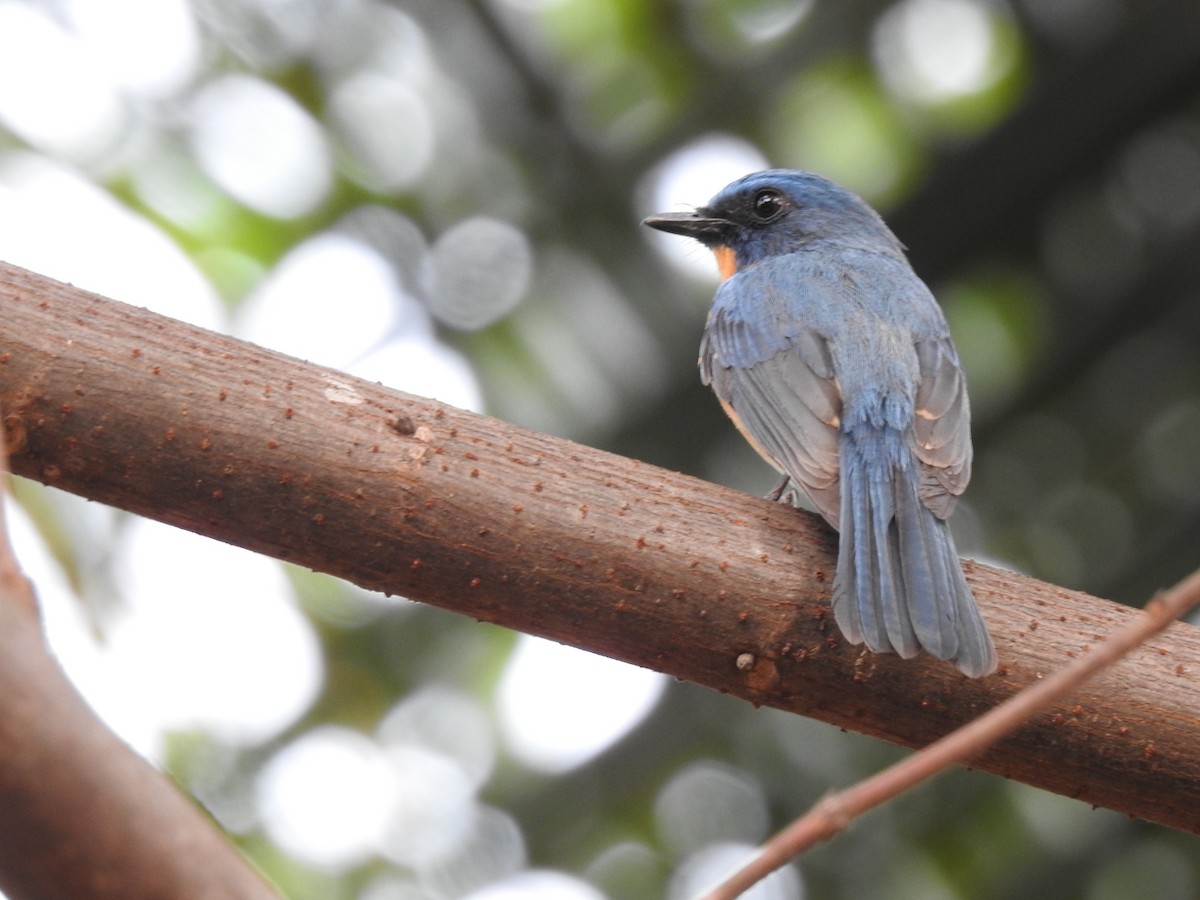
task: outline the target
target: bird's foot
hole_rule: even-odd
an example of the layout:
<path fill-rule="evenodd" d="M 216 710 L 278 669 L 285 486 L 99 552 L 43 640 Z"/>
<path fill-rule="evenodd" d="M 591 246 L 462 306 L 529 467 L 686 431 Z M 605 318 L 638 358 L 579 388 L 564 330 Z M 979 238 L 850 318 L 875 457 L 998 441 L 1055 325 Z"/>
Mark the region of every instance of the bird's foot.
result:
<path fill-rule="evenodd" d="M 789 486 L 790 480 L 790 476 L 784 475 L 781 479 L 766 496 L 767 499 L 778 502 L 782 499 Z"/>

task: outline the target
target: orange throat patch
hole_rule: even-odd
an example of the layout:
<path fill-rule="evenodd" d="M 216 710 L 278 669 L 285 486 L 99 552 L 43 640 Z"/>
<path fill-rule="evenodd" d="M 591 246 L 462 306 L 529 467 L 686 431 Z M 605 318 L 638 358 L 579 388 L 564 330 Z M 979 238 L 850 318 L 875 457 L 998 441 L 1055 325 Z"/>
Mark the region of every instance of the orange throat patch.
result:
<path fill-rule="evenodd" d="M 711 248 L 717 262 L 722 283 L 737 272 L 737 263 L 735 254 L 732 248 L 727 245 L 721 245 Z"/>

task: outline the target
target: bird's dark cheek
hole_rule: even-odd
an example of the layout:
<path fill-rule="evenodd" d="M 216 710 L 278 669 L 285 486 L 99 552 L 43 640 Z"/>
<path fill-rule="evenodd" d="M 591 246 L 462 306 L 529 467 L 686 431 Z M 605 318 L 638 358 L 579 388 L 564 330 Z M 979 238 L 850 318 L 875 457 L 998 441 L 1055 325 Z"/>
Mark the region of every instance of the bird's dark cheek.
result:
<path fill-rule="evenodd" d="M 717 262 L 722 283 L 737 272 L 737 263 L 736 256 L 732 248 L 724 244 L 711 247 Z"/>

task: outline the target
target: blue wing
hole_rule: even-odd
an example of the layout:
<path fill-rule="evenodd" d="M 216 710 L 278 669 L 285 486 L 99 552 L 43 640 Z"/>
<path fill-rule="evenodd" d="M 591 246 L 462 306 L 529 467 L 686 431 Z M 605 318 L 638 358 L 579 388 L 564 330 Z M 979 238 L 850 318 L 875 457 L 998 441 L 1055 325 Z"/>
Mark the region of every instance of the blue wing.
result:
<path fill-rule="evenodd" d="M 711 313 L 702 343 L 699 363 L 703 382 L 711 386 L 735 424 L 760 455 L 802 489 L 825 519 L 836 528 L 839 514 L 838 479 L 838 439 L 842 402 L 827 339 L 791 316 L 770 283 L 744 274 L 725 283 Z M 720 296 L 727 291 L 750 291 L 758 294 L 739 304 L 736 296 Z"/>
<path fill-rule="evenodd" d="M 970 433 L 970 413 L 965 381 L 957 353 L 948 336 L 943 338 L 921 341 L 915 344 L 920 377 L 915 397 L 912 444 L 921 465 L 921 500 L 940 518 L 945 519 L 953 509 L 956 499 L 964 490 L 970 478 L 973 455 Z"/>
<path fill-rule="evenodd" d="M 849 361 L 835 359 L 836 353 L 884 357 L 888 352 L 857 345 L 846 307 L 861 307 L 856 298 L 879 297 L 878 285 L 867 279 L 829 278 L 795 265 L 764 265 L 745 270 L 725 282 L 718 292 L 702 342 L 699 362 L 703 383 L 710 385 L 743 435 L 768 462 L 799 485 L 830 524 L 839 528 L 839 441 L 844 399 L 838 373 Z M 892 313 L 914 326 L 910 363 L 912 383 L 905 388 L 913 399 L 911 427 L 905 427 L 907 441 L 920 463 L 921 501 L 940 518 L 946 518 L 971 478 L 970 412 L 962 368 L 939 309 L 922 283 L 904 266 L 914 290 L 896 292 L 893 272 L 887 280 L 887 302 Z M 857 359 L 853 368 L 871 367 L 873 360 Z"/>

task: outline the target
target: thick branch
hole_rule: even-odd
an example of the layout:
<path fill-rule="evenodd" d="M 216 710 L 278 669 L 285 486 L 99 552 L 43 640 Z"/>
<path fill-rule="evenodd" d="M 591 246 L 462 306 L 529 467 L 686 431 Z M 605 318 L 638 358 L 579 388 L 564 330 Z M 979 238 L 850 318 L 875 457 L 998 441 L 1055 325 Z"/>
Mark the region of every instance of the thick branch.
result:
<path fill-rule="evenodd" d="M 1064 701 L 1077 687 L 1162 631 L 1200 602 L 1200 570 L 1151 601 L 1142 616 L 1109 635 L 1103 644 L 958 729 L 848 789 L 827 794 L 817 805 L 767 842 L 750 862 L 716 888 L 704 900 L 724 900 L 741 896 L 750 887 L 820 841 L 827 840 L 846 829 L 859 816 L 957 764 L 978 756 L 983 749 L 1027 722 L 1037 713 Z"/>
<path fill-rule="evenodd" d="M 0 887 L 11 900 L 187 900 L 195 899 L 270 900 L 279 898 L 211 823 L 173 785 L 107 729 L 87 707 L 45 647 L 33 593 L 11 553 L 0 508 Z"/>
<path fill-rule="evenodd" d="M 15 433 L 13 470 L 57 487 L 382 590 L 623 659 L 746 698 L 911 746 L 922 746 L 1083 653 L 1135 613 L 1121 606 L 971 562 L 967 574 L 997 640 L 1001 673 L 971 682 L 944 663 L 865 654 L 843 642 L 827 612 L 836 538 L 809 515 L 667 471 L 401 393 L 100 298 L 16 269 L 0 267 L 0 401 Z M 1179 624 L 974 761 L 979 768 L 1161 823 L 1200 833 L 1200 686 L 1200 631 Z"/>

